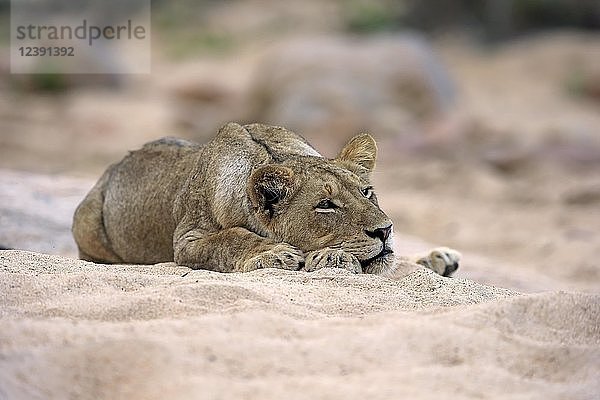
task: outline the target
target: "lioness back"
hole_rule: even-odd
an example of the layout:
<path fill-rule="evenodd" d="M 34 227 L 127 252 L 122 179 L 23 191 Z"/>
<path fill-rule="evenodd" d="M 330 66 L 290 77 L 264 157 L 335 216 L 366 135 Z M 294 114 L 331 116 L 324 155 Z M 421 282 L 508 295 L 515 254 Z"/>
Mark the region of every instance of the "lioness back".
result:
<path fill-rule="evenodd" d="M 172 216 L 174 199 L 194 164 L 200 146 L 184 140 L 169 138 L 165 138 L 145 144 L 140 150 L 130 152 L 123 160 L 109 168 L 97 186 L 87 196 L 75 213 L 73 233 L 82 253 L 86 255 L 86 243 L 103 239 L 118 259 L 101 259 L 95 254 L 89 254 L 88 258 L 94 261 L 140 263 L 153 263 L 173 260 L 173 233 L 175 222 Z M 99 210 L 95 207 L 86 207 L 86 202 L 95 201 L 100 196 L 103 201 Z M 81 223 L 101 226 L 80 227 Z M 104 234 L 105 238 L 93 237 Z M 86 213 L 101 214 L 87 216 Z"/>

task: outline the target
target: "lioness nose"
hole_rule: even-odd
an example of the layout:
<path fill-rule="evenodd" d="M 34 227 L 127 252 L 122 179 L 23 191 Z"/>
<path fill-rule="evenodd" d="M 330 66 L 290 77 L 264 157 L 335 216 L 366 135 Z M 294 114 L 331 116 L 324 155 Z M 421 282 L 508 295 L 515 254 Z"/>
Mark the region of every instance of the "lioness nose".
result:
<path fill-rule="evenodd" d="M 369 237 L 374 238 L 378 238 L 383 242 L 385 242 L 388 238 L 392 230 L 392 225 L 382 228 L 378 228 L 373 231 L 365 231 L 365 232 Z"/>

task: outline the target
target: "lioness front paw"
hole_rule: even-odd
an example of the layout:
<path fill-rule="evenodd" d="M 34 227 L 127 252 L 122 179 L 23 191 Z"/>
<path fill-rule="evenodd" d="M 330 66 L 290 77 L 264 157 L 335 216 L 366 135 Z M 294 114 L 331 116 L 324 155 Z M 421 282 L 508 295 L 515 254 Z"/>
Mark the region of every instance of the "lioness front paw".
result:
<path fill-rule="evenodd" d="M 342 250 L 329 248 L 326 248 L 311 252 L 306 257 L 304 270 L 309 272 L 324 268 L 342 268 L 354 273 L 362 273 L 362 269 L 359 260 L 353 255 Z"/>
<path fill-rule="evenodd" d="M 291 270 L 299 270 L 301 267 L 304 260 L 303 252 L 295 247 L 285 243 L 281 243 L 273 246 L 270 250 L 262 252 L 246 261 L 243 265 L 243 272 L 246 272 L 258 269 L 267 268 L 277 268 Z"/>
<path fill-rule="evenodd" d="M 443 276 L 449 277 L 458 269 L 461 255 L 458 251 L 445 247 L 439 247 L 432 250 L 430 253 L 423 257 L 419 257 L 416 262 L 426 267 Z"/>

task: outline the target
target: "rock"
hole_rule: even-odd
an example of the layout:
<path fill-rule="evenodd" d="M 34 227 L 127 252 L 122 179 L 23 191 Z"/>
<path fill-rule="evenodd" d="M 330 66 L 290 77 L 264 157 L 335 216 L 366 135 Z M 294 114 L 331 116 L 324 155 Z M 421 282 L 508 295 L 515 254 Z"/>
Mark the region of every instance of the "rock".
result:
<path fill-rule="evenodd" d="M 426 130 L 426 125 L 444 114 L 453 104 L 455 95 L 453 82 L 427 42 L 420 37 L 406 34 L 363 38 L 328 37 L 292 41 L 278 47 L 265 56 L 253 84 L 251 102 L 254 107 L 251 119 L 286 126 L 318 141 L 319 136 L 340 132 L 343 138 L 359 131 L 368 131 L 379 137 L 415 136 Z"/>

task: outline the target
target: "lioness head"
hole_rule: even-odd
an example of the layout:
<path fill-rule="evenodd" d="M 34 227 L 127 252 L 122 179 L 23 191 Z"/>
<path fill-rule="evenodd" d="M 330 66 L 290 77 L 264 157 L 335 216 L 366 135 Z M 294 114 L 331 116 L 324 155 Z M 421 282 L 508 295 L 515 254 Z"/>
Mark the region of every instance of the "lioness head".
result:
<path fill-rule="evenodd" d="M 328 247 L 341 249 L 355 256 L 360 262 L 365 273 L 381 273 L 392 267 L 394 258 L 392 247 L 392 222 L 380 208 L 369 177 L 375 165 L 377 150 L 374 139 L 369 134 L 362 134 L 351 139 L 336 158 L 332 160 L 319 157 L 303 156 L 294 157 L 280 164 L 270 164 L 257 168 L 252 174 L 248 182 L 247 191 L 262 229 L 269 237 L 292 244 L 305 252 L 322 249 Z"/>

